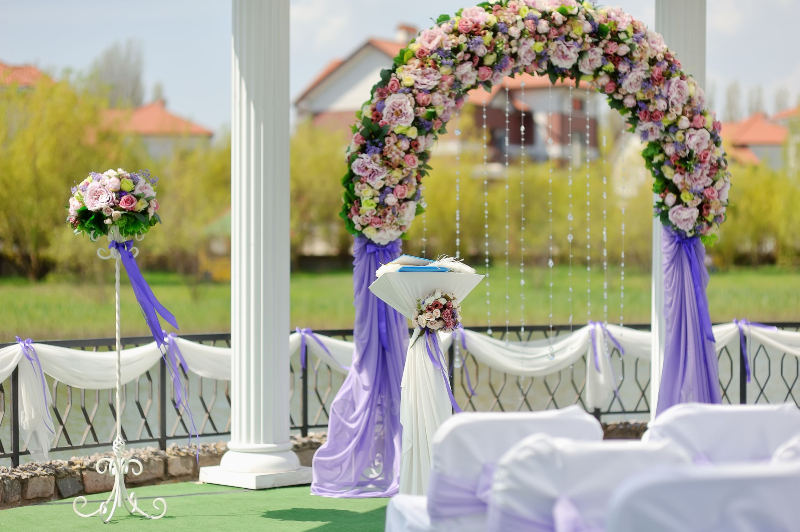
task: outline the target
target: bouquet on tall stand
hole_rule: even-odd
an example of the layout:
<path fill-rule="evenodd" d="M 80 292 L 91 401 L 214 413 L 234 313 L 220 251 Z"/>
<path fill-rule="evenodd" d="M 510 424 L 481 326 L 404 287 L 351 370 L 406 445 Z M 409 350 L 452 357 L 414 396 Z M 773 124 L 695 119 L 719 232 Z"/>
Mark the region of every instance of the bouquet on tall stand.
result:
<path fill-rule="evenodd" d="M 439 334 L 454 332 L 461 324 L 461 303 L 484 277 L 468 266 L 448 257 L 434 261 L 413 257 L 403 256 L 379 268 L 376 274 L 378 278 L 370 287 L 371 292 L 413 322 L 414 331 L 409 343 L 401 386 L 400 422 L 402 426 L 402 455 L 399 493 L 421 495 L 426 494 L 431 466 L 432 440 L 436 429 L 455 412 L 461 412 L 450 387 L 448 362 L 441 348 Z"/>
<path fill-rule="evenodd" d="M 116 509 L 125 506 L 127 512 L 158 520 L 166 514 L 166 502 L 158 497 L 152 504 L 161 514 L 151 516 L 139 508 L 135 494 L 126 490 L 124 479 L 126 473 L 141 474 L 143 466 L 138 460 L 124 457 L 125 445 L 121 429 L 121 362 L 120 321 L 120 263 L 124 266 L 147 324 L 166 361 L 173 358 L 167 356 L 167 342 L 158 318 L 159 314 L 177 330 L 178 326 L 174 317 L 155 297 L 141 273 L 135 259 L 139 251 L 133 244 L 134 240 L 141 241 L 152 226 L 160 222 L 155 189 L 158 179 L 150 176 L 148 172 L 130 173 L 120 168 L 102 173 L 92 173 L 73 188 L 68 207 L 68 222 L 76 235 L 87 234 L 93 242 L 106 235 L 110 244 L 96 251 L 102 260 L 115 260 L 116 353 L 116 429 L 113 444 L 113 457 L 99 460 L 96 467 L 99 474 L 110 474 L 114 478 L 113 489 L 108 498 L 96 511 L 85 515 L 78 510 L 78 503 L 86 504 L 85 496 L 76 498 L 73 504 L 74 511 L 83 518 L 100 515 L 104 522 L 110 521 Z M 185 393 L 178 390 L 177 395 L 191 418 Z M 178 370 L 175 364 L 166 363 L 174 377 Z M 178 386 L 182 386 L 182 381 L 177 378 Z"/>

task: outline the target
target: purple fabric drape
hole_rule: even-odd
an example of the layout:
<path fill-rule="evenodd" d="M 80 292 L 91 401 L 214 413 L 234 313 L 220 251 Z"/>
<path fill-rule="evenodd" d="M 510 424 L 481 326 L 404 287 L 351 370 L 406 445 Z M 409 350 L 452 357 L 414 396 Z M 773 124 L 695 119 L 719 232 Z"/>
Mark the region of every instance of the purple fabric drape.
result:
<path fill-rule="evenodd" d="M 354 287 L 356 312 L 354 328 L 354 347 L 353 362 L 345 381 L 332 404 L 328 426 L 328 440 L 316 452 L 313 463 L 313 480 L 310 493 L 321 496 L 354 498 L 373 497 L 390 497 L 398 492 L 402 442 L 399 418 L 402 377 L 408 341 L 408 326 L 405 318 L 369 291 L 368 287 L 376 279 L 375 273 L 378 268 L 399 256 L 401 249 L 399 240 L 380 247 L 363 237 L 356 237 L 354 249 Z"/>
<path fill-rule="evenodd" d="M 721 403 L 718 375 L 718 364 L 706 293 L 709 277 L 704 263 L 705 249 L 698 237 L 685 238 L 664 228 L 662 242 L 664 277 L 664 306 L 666 330 L 666 339 L 661 382 L 659 391 L 657 415 L 676 404 L 688 402 Z"/>

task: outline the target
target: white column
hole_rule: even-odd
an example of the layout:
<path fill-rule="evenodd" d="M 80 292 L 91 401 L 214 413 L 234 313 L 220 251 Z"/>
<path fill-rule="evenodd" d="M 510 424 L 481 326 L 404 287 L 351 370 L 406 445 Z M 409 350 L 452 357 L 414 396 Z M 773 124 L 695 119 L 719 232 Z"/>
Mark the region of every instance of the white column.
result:
<path fill-rule="evenodd" d="M 656 6 L 655 30 L 663 36 L 668 47 L 676 54 L 682 65 L 684 71 L 691 75 L 701 87 L 705 87 L 706 65 L 706 0 L 655 0 Z M 664 281 L 662 263 L 661 239 L 662 225 L 659 219 L 654 218 L 653 225 L 651 322 L 653 331 L 651 349 L 651 399 L 650 403 L 651 417 L 655 417 L 662 370 L 665 339 L 664 306 Z"/>
<path fill-rule="evenodd" d="M 207 482 L 255 489 L 306 483 L 310 483 L 310 468 L 301 468 L 290 441 L 288 336 L 289 332 L 290 231 L 289 146 L 289 0 L 233 0 L 232 19 L 232 294 L 232 437 L 220 466 L 201 469 L 200 480 Z"/>

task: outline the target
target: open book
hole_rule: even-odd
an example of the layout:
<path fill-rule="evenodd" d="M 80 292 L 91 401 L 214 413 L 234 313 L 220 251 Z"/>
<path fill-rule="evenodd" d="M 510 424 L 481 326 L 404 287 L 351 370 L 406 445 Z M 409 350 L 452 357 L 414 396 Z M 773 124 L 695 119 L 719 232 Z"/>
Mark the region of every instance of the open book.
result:
<path fill-rule="evenodd" d="M 376 271 L 376 277 L 380 278 L 384 274 L 390 272 L 411 272 L 426 273 L 449 272 L 475 274 L 474 269 L 451 257 L 445 256 L 435 261 L 419 257 L 408 255 L 403 255 L 388 263 L 383 265 Z"/>

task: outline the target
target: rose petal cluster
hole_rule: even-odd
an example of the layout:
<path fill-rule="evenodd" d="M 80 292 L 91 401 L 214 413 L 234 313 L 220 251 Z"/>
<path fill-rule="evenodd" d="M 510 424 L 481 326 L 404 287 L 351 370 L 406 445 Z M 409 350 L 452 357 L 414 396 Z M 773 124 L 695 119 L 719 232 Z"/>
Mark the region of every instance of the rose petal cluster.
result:
<path fill-rule="evenodd" d="M 659 35 L 618 7 L 597 7 L 592 3 L 573 0 L 500 0 L 463 9 L 454 16 L 441 15 L 433 27 L 425 30 L 396 56 L 392 65 L 384 71 L 352 127 L 353 136 L 347 154 L 348 173 L 343 180 L 345 188 L 342 216 L 349 231 L 383 245 L 403 235 L 425 207 L 420 184 L 428 172 L 432 147 L 457 109 L 463 106 L 471 90 L 481 87 L 489 91 L 506 77 L 526 73 L 547 76 L 552 80 L 587 80 L 594 89 L 605 94 L 612 108 L 617 109 L 647 145 L 643 155 L 653 173 L 657 198 L 653 211 L 667 227 L 686 237 L 708 237 L 713 228 L 725 221 L 730 181 L 718 120 L 706 106 L 704 91 L 682 69 L 680 62 Z"/>
<path fill-rule="evenodd" d="M 440 292 L 440 289 L 424 298 L 417 300 L 416 308 L 412 315 L 412 322 L 415 327 L 424 331 L 426 329 L 437 332 L 439 331 L 448 333 L 456 330 L 461 322 L 461 312 L 460 303 L 453 294 Z"/>

